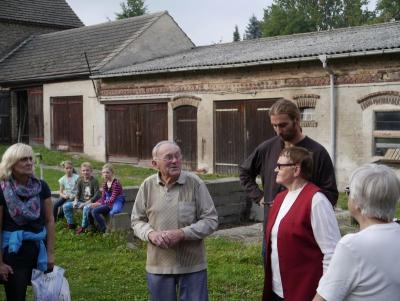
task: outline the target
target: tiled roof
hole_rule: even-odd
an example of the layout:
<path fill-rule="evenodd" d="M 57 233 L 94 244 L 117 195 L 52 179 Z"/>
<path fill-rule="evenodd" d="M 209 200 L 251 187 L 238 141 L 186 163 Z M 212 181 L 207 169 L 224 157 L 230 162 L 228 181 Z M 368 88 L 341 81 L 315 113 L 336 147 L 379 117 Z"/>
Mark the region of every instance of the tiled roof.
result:
<path fill-rule="evenodd" d="M 380 24 L 338 29 L 334 30 L 282 36 L 207 46 L 197 47 L 181 53 L 121 68 L 106 71 L 95 77 L 106 77 L 153 73 L 172 72 L 190 70 L 213 69 L 276 63 L 304 60 L 315 60 L 320 55 L 336 56 L 365 55 L 376 52 L 395 51 L 400 52 L 400 21 Z"/>
<path fill-rule="evenodd" d="M 53 25 L 64 28 L 73 28 L 80 27 L 84 25 L 65 0 L 0 0 L 0 19 L 2 19 L 23 22 L 36 23 L 48 25 Z"/>
<path fill-rule="evenodd" d="M 84 27 L 35 36 L 24 44 L 9 57 L 0 62 L 0 82 L 4 82 L 39 81 L 45 79 L 51 79 L 71 77 L 80 75 L 88 77 L 89 73 L 84 53 L 86 52 L 89 63 L 91 68 L 94 72 L 103 66 L 130 43 L 140 36 L 141 33 L 166 12 L 161 12 L 97 25 Z"/>

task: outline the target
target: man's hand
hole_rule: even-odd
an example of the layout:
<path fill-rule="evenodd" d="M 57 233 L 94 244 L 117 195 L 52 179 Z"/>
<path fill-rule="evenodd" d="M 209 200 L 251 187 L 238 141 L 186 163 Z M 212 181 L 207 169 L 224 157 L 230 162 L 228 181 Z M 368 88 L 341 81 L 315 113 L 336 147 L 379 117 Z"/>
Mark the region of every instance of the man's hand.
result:
<path fill-rule="evenodd" d="M 166 233 L 166 237 L 168 238 L 169 242 L 168 246 L 171 247 L 175 246 L 177 244 L 181 241 L 184 240 L 184 232 L 180 229 L 176 229 L 174 230 L 170 230 L 163 232 Z"/>
<path fill-rule="evenodd" d="M 148 237 L 150 242 L 157 246 L 161 248 L 170 248 L 174 246 L 184 239 L 184 232 L 180 229 L 173 229 L 175 230 L 157 231 L 153 231 L 149 233 Z"/>
<path fill-rule="evenodd" d="M 150 242 L 156 246 L 164 249 L 168 248 L 168 244 L 169 242 L 168 237 L 167 237 L 165 232 L 163 231 L 153 231 L 149 233 L 148 237 Z"/>
<path fill-rule="evenodd" d="M 265 205 L 264 197 L 262 197 L 259 202 L 258 204 L 262 207 L 266 206 Z"/>

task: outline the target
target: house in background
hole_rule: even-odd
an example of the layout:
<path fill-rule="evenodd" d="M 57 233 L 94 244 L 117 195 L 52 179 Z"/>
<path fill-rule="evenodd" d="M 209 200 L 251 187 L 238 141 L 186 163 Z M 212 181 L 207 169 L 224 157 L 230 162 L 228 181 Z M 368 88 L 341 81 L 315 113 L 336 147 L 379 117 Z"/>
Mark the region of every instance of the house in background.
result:
<path fill-rule="evenodd" d="M 143 149 L 142 156 L 149 157 L 154 143 L 167 137 L 167 127 L 159 117 L 160 107 L 152 105 L 140 108 L 140 112 L 133 111 L 128 115 L 116 115 L 123 123 L 121 127 L 115 127 L 114 120 L 105 120 L 105 106 L 100 103 L 97 96 L 98 84 L 88 77 L 92 74 L 177 53 L 194 47 L 193 43 L 179 27 L 167 12 L 162 12 L 95 25 L 34 36 L 0 64 L 0 85 L 10 88 L 16 98 L 24 90 L 28 95 L 28 103 L 33 105 L 29 107 L 29 142 L 42 140 L 46 147 L 62 150 L 84 152 L 100 160 L 106 160 L 106 143 L 116 150 L 115 156 L 130 160 L 133 155 L 125 156 L 117 150 L 124 146 L 121 141 L 124 139 L 131 140 L 131 150 Z M 130 137 L 123 136 L 125 129 L 138 122 L 146 123 L 140 134 L 145 138 L 138 144 Z M 105 137 L 106 128 L 111 129 L 112 135 Z M 29 95 L 35 94 L 35 101 L 30 101 Z M 38 127 L 31 126 L 31 121 L 37 121 Z M 156 123 L 157 127 L 148 126 Z"/>
<path fill-rule="evenodd" d="M 2 0 L 0 3 L 0 62 L 4 61 L 16 51 L 34 35 L 75 28 L 83 26 L 82 22 L 73 11 L 65 0 L 21 0 L 17 1 L 13 0 Z M 9 89 L 0 86 L 0 142 L 8 142 L 15 141 L 18 137 L 28 143 L 28 131 L 30 127 L 40 127 L 37 120 L 28 120 L 28 102 L 34 102 L 30 107 L 35 108 L 37 94 L 35 89 L 30 89 L 22 91 L 15 91 L 12 102 Z M 41 139 L 34 141 L 42 143 Z"/>
<path fill-rule="evenodd" d="M 395 156 L 388 161 L 387 154 L 400 153 L 400 23 L 396 22 L 206 46 L 196 47 L 166 11 L 97 25 L 37 35 L 27 39 L 0 61 L 0 86 L 10 89 L 13 104 L 21 103 L 25 94 L 28 104 L 28 128 L 12 120 L 11 132 L 14 139 L 26 132 L 30 143 L 42 143 L 49 148 L 82 152 L 100 160 L 146 164 L 150 158 L 153 145 L 160 140 L 173 139 L 182 147 L 185 168 L 236 175 L 240 163 L 251 153 L 258 144 L 275 134 L 270 125 L 268 112 L 273 103 L 280 98 L 288 98 L 301 108 L 303 132 L 323 144 L 329 151 L 335 163 L 339 187 L 345 187 L 352 169 L 362 164 L 379 160 L 397 166 L 400 162 Z M 11 111 L 14 117 L 22 114 L 17 104 Z"/>
<path fill-rule="evenodd" d="M 175 140 L 181 145 L 186 166 L 204 168 L 211 172 L 234 174 L 238 173 L 238 166 L 254 149 L 262 141 L 274 135 L 269 121 L 268 110 L 277 99 L 286 98 L 295 102 L 301 108 L 303 132 L 323 144 L 329 152 L 335 164 L 339 186 L 344 187 L 352 170 L 361 164 L 383 159 L 387 151 L 400 148 L 400 22 L 390 23 L 292 35 L 199 47 L 173 55 L 99 73 L 92 77 L 100 81 L 100 101 L 106 106 L 106 120 L 114 120 L 113 128 L 107 122 L 106 135 L 107 156 L 111 157 L 118 151 L 110 146 L 113 133 L 124 125 L 134 107 L 139 103 L 143 106 L 158 105 L 162 110 L 163 119 L 168 120 L 168 138 Z M 129 125 L 130 131 L 120 133 L 119 141 L 124 144 L 131 143 L 135 125 Z"/>

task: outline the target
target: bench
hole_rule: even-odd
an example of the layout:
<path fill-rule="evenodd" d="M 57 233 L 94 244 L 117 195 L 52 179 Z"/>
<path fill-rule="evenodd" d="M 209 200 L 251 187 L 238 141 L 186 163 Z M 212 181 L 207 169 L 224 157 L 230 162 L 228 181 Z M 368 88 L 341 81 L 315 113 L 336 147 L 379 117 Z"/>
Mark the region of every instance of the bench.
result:
<path fill-rule="evenodd" d="M 389 164 L 400 164 L 400 149 L 398 148 L 390 148 L 389 150 L 388 148 L 384 156 L 380 159 L 376 161 L 376 163 Z"/>

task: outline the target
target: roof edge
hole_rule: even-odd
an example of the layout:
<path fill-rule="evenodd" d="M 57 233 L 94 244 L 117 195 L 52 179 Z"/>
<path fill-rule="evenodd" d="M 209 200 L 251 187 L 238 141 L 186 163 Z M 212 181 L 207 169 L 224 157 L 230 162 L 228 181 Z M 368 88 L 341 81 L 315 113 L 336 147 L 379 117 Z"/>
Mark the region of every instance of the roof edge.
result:
<path fill-rule="evenodd" d="M 292 63 L 297 62 L 319 60 L 319 55 L 326 55 L 327 59 L 335 59 L 351 57 L 355 57 L 366 56 L 389 53 L 400 53 L 400 46 L 399 48 L 387 49 L 365 51 L 345 53 L 335 54 L 323 54 L 323 53 L 316 55 L 301 57 L 294 58 L 259 61 L 244 62 L 240 63 L 225 64 L 207 65 L 203 66 L 183 67 L 166 69 L 161 69 L 144 71 L 120 73 L 115 73 L 99 74 L 90 76 L 90 78 L 95 79 L 130 76 L 147 74 L 168 73 L 182 72 L 186 71 L 207 70 L 225 69 L 243 67 L 250 67 L 254 66 L 267 65 L 288 63 Z"/>

